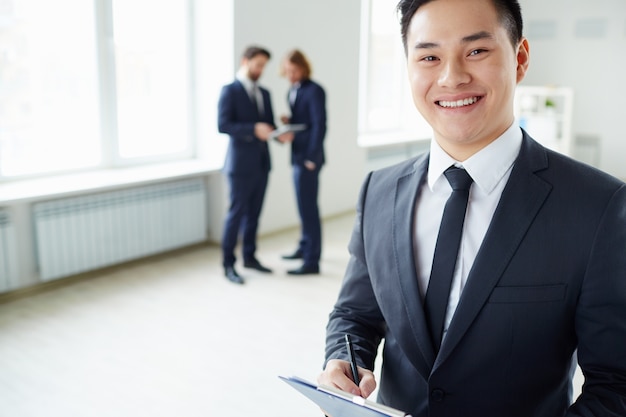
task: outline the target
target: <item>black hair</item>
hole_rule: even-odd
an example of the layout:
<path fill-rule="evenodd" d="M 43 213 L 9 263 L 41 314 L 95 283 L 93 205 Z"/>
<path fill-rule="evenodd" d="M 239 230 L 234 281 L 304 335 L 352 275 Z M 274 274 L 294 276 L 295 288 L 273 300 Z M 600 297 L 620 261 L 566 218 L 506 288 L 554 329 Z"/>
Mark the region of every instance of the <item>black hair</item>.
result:
<path fill-rule="evenodd" d="M 523 35 L 523 22 L 520 4 L 517 0 L 491 0 L 493 3 L 499 16 L 500 21 L 508 32 L 512 46 L 516 48 Z M 407 33 L 410 22 L 413 16 L 420 7 L 435 0 L 400 0 L 396 7 L 396 9 L 400 16 L 401 34 L 403 44 L 406 54 L 407 50 Z"/>

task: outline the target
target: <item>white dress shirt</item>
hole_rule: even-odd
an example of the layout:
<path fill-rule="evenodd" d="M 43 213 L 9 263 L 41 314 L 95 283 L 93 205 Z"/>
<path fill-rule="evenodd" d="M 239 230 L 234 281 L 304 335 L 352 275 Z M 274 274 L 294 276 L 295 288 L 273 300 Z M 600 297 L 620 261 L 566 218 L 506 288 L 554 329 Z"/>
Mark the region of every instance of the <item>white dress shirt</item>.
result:
<path fill-rule="evenodd" d="M 505 133 L 493 142 L 463 162 L 456 161 L 447 154 L 435 140 L 431 140 L 429 165 L 426 183 L 420 189 L 416 205 L 414 239 L 414 254 L 421 297 L 424 299 L 428 285 L 438 232 L 445 204 L 452 190 L 443 173 L 451 165 L 465 168 L 474 181 L 470 191 L 467 211 L 445 319 L 443 336 L 445 336 L 467 280 L 469 272 L 485 235 L 521 147 L 522 133 L 518 125 L 514 123 Z"/>
<path fill-rule="evenodd" d="M 291 87 L 289 91 L 289 97 L 288 95 L 290 105 L 293 106 L 295 103 L 297 95 L 299 89 L 301 84 L 300 82 L 295 82 Z"/>

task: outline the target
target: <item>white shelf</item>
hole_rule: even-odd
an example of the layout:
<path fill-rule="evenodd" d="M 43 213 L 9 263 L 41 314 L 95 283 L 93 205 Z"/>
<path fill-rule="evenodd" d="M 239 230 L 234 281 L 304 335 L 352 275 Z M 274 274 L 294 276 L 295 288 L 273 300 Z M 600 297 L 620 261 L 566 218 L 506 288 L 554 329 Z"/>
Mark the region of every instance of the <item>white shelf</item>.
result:
<path fill-rule="evenodd" d="M 515 115 L 518 122 L 533 138 L 547 147 L 562 153 L 571 155 L 572 147 L 572 136 L 571 132 L 573 101 L 573 89 L 568 87 L 530 86 L 517 86 L 515 101 Z"/>

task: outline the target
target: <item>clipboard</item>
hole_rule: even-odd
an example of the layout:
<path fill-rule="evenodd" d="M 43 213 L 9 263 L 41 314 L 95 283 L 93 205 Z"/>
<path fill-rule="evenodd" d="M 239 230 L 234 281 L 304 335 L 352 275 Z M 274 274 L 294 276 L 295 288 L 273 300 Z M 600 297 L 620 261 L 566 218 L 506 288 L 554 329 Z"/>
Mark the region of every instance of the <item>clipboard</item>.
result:
<path fill-rule="evenodd" d="M 271 132 L 270 131 L 269 139 L 271 139 L 278 140 L 278 136 L 288 132 L 297 132 L 301 131 L 306 130 L 307 127 L 306 124 L 288 124 L 281 126 Z"/>
<path fill-rule="evenodd" d="M 331 387 L 323 386 L 318 386 L 299 377 L 290 377 L 278 376 L 284 381 L 318 405 L 324 412 L 333 417 L 412 417 L 404 412 L 351 394 Z"/>

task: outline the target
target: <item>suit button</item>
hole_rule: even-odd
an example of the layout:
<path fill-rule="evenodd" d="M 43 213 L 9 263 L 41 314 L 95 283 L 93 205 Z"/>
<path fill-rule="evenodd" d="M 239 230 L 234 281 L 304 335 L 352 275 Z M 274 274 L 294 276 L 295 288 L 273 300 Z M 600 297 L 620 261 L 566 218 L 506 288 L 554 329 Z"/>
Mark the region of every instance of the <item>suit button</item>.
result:
<path fill-rule="evenodd" d="M 435 389 L 431 391 L 431 395 L 430 396 L 433 401 L 438 402 L 439 402 L 443 401 L 445 394 L 443 390 L 439 389 Z"/>

